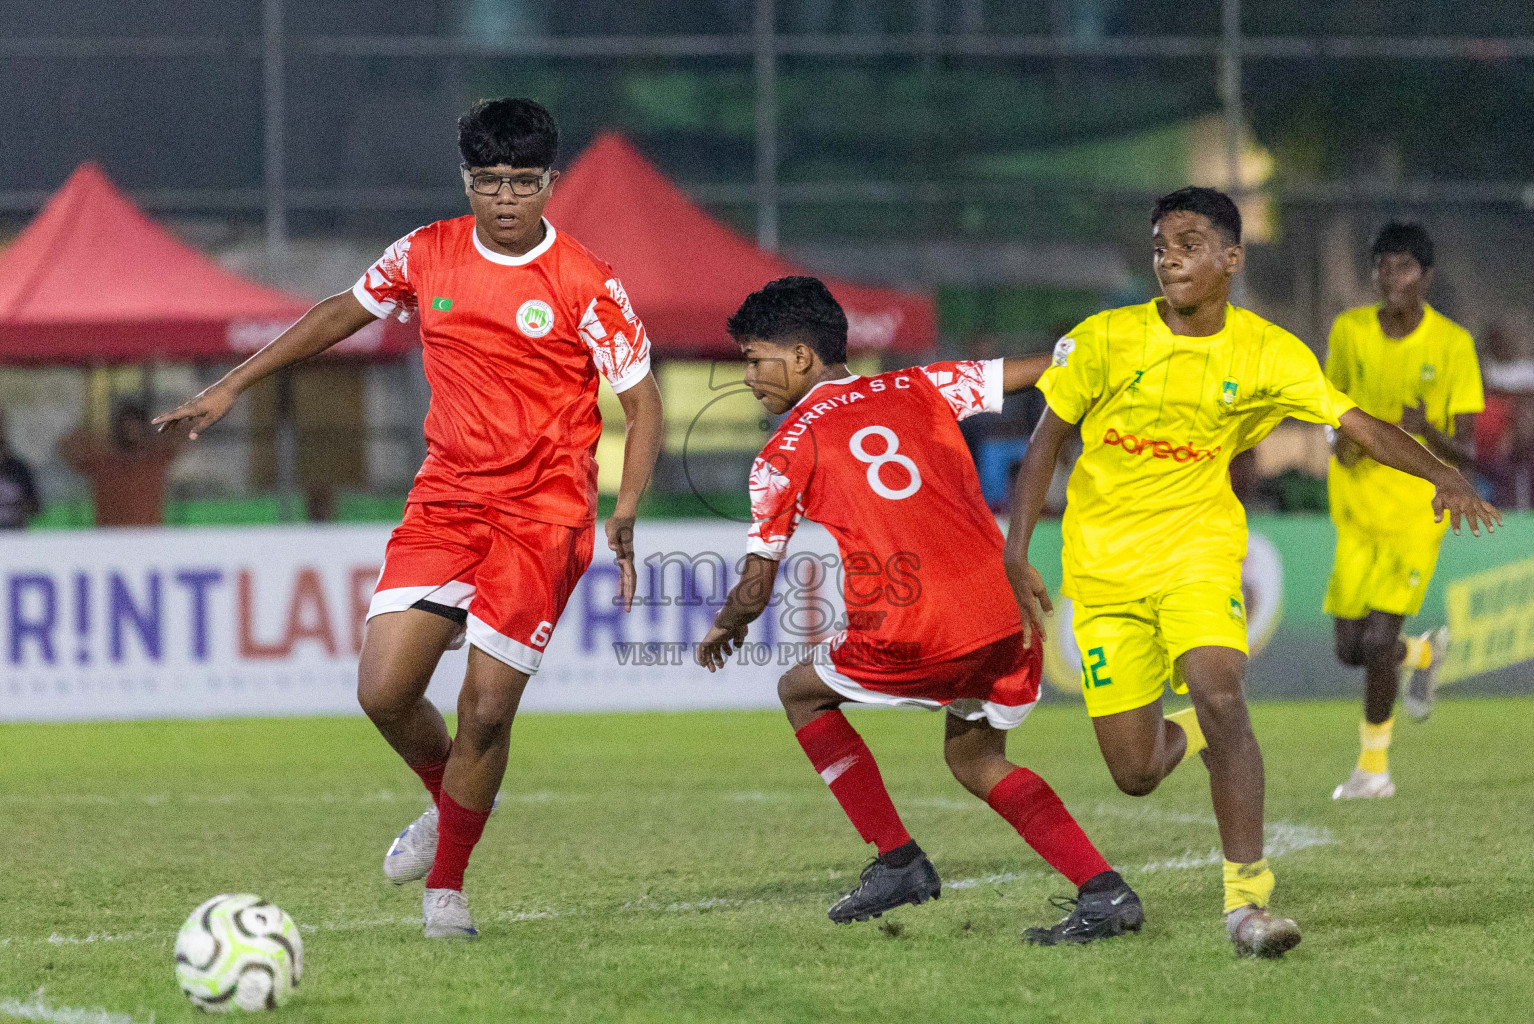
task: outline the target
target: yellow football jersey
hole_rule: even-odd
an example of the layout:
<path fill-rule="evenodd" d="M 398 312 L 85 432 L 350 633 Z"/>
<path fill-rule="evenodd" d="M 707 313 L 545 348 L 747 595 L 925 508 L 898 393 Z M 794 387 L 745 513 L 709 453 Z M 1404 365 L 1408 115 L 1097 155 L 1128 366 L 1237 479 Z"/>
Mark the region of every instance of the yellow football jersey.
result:
<path fill-rule="evenodd" d="M 1053 363 L 1037 383 L 1052 410 L 1065 421 L 1080 423 L 1083 451 L 1070 478 L 1063 524 L 1063 593 L 1087 605 L 1133 601 L 1181 581 L 1237 574 L 1246 549 L 1245 511 L 1231 489 L 1228 469 L 1232 456 L 1256 444 L 1286 415 L 1334 426 L 1354 403 L 1328 383 L 1315 356 L 1297 337 L 1244 309 L 1227 305 L 1225 326 L 1211 337 L 1173 335 L 1153 302 L 1097 313 L 1057 342 Z"/>
<path fill-rule="evenodd" d="M 1325 375 L 1364 411 L 1389 422 L 1399 422 L 1404 408 L 1424 404 L 1429 423 L 1441 433 L 1453 434 L 1455 416 L 1484 410 L 1481 374 L 1470 333 L 1428 306 L 1418 327 L 1403 339 L 1388 339 L 1380 325 L 1377 305 L 1347 310 L 1336 319 L 1331 332 Z M 1432 523 L 1433 484 L 1364 458 L 1348 469 L 1332 459 L 1328 475 L 1333 516 L 1339 527 L 1391 534 L 1441 533 L 1444 525 Z"/>

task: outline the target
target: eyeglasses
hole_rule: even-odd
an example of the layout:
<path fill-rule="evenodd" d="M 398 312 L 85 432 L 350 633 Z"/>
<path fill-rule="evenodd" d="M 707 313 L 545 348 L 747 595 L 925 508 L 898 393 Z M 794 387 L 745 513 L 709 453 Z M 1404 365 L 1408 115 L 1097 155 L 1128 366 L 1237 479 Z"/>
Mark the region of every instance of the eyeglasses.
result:
<path fill-rule="evenodd" d="M 509 185 L 514 196 L 524 198 L 532 197 L 542 191 L 549 183 L 552 174 L 548 169 L 538 175 L 520 175 L 506 176 L 483 172 L 473 174 L 469 176 L 469 184 L 472 191 L 483 196 L 497 196 L 504 185 Z"/>

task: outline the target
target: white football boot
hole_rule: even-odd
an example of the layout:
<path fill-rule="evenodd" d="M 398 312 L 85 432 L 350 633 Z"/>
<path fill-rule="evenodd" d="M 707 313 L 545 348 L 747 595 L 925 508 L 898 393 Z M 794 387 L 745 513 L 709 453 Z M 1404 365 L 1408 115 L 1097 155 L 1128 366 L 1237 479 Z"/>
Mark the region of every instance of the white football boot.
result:
<path fill-rule="evenodd" d="M 1423 635 L 1422 639 L 1430 645 L 1431 660 L 1427 669 L 1413 669 L 1405 690 L 1404 706 L 1408 714 L 1416 721 L 1425 721 L 1433 710 L 1438 677 L 1448 650 L 1450 637 L 1447 626 L 1442 626 Z"/>
<path fill-rule="evenodd" d="M 434 804 L 398 835 L 389 848 L 383 862 L 384 875 L 393 883 L 402 884 L 424 878 L 432 866 L 438 842 L 438 809 Z"/>
<path fill-rule="evenodd" d="M 423 912 L 424 934 L 426 938 L 460 939 L 475 939 L 479 935 L 474 926 L 465 897 L 459 890 L 426 888 L 423 895 Z"/>
<path fill-rule="evenodd" d="M 1301 942 L 1301 934 L 1298 925 L 1291 919 L 1273 917 L 1267 909 L 1248 905 L 1226 915 L 1227 933 L 1233 943 L 1238 956 L 1278 959 Z"/>
<path fill-rule="evenodd" d="M 1347 781 L 1336 787 L 1332 795 L 1333 800 L 1343 800 L 1381 798 L 1387 798 L 1395 796 L 1395 787 L 1390 778 L 1389 772 L 1374 773 L 1355 768 Z"/>

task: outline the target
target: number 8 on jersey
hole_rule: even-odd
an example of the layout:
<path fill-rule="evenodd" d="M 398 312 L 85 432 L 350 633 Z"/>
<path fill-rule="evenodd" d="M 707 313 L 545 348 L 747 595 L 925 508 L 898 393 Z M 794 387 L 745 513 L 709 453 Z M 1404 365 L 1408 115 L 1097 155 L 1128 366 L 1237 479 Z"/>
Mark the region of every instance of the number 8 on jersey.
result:
<path fill-rule="evenodd" d="M 872 425 L 860 429 L 851 436 L 849 443 L 850 452 L 860 461 L 868 464 L 866 475 L 869 487 L 879 496 L 892 500 L 901 500 L 914 495 L 921 487 L 922 479 L 915 462 L 906 455 L 898 454 L 899 438 L 893 430 L 881 425 Z M 892 463 L 903 468 L 909 476 L 909 481 L 904 487 L 893 489 L 886 485 L 881 476 L 882 466 Z M 869 436 L 875 436 L 884 440 L 885 450 L 879 454 L 870 453 L 863 447 Z"/>

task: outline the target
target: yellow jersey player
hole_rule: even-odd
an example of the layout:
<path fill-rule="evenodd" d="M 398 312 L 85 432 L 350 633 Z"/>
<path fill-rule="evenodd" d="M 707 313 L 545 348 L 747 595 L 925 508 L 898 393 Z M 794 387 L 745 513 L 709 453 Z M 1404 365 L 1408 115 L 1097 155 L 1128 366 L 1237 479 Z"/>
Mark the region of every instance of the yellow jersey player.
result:
<path fill-rule="evenodd" d="M 1074 634 L 1083 656 L 1082 683 L 1100 748 L 1116 785 L 1131 796 L 1149 794 L 1183 759 L 1202 751 L 1224 854 L 1225 921 L 1239 954 L 1278 957 L 1300 941 L 1299 926 L 1266 910 L 1275 882 L 1263 851 L 1264 767 L 1242 692 L 1248 644 L 1240 574 L 1247 538 L 1244 511 L 1231 489 L 1228 468 L 1233 455 L 1254 445 L 1286 415 L 1328 424 L 1354 440 L 1375 460 L 1433 482 L 1435 511 L 1476 532 L 1501 520 L 1460 475 L 1396 426 L 1361 411 L 1326 379 L 1313 353 L 1294 335 L 1227 301 L 1232 280 L 1243 264 L 1240 215 L 1230 197 L 1210 188 L 1186 188 L 1160 199 L 1152 211 L 1153 266 L 1163 297 L 1091 317 L 1058 342 L 1052 364 L 1036 384 L 1048 402 L 1019 472 L 1005 557 L 1015 588 L 1035 598 L 1025 603 L 1025 622 L 1037 631 L 1051 603 L 1038 572 L 1027 562 L 1028 547 L 1061 445 L 1079 426 L 1083 450 L 1069 481 L 1063 529 L 1063 592 L 1074 601 Z M 1164 718 L 1161 700 L 1166 681 L 1191 695 L 1194 707 Z"/>
<path fill-rule="evenodd" d="M 1339 537 L 1324 610 L 1335 619 L 1336 653 L 1344 665 L 1365 668 L 1364 721 L 1360 724 L 1361 752 L 1353 775 L 1333 792 L 1333 799 L 1380 798 L 1394 795 L 1387 757 L 1402 665 L 1412 670 L 1405 703 L 1409 714 L 1420 720 L 1430 714 L 1437 673 L 1449 641 L 1446 627 L 1403 640 L 1403 619 L 1418 613 L 1433 574 L 1446 524 L 1434 519 L 1433 485 L 1367 458 L 1345 437 L 1338 438 L 1328 477 L 1331 514 Z M 1387 223 L 1373 243 L 1373 280 L 1380 303 L 1343 312 L 1332 327 L 1325 373 L 1332 383 L 1367 413 L 1399 425 L 1447 463 L 1464 466 L 1473 460 L 1473 416 L 1485 408 L 1479 368 L 1470 334 L 1424 302 L 1433 276 L 1434 250 L 1428 233 L 1417 224 Z"/>

